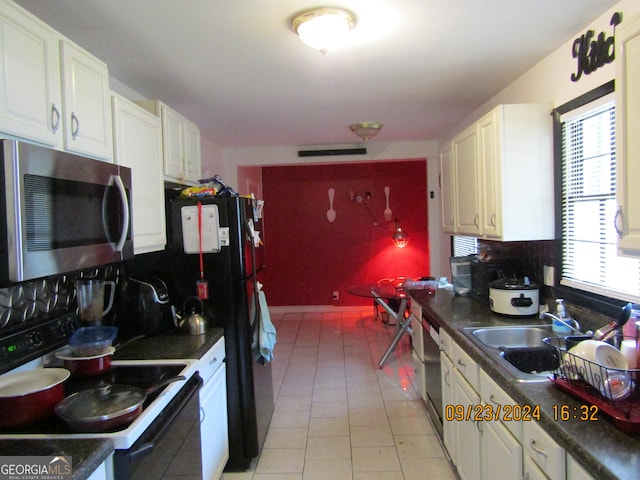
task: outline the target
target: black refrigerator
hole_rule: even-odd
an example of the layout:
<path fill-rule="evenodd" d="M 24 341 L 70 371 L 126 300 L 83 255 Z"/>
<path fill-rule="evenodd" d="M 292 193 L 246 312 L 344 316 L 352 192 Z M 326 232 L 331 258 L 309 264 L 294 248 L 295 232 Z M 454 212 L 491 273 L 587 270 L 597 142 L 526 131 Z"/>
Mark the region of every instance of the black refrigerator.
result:
<path fill-rule="evenodd" d="M 153 265 L 151 269 L 167 283 L 172 303 L 178 305 L 189 296 L 197 296 L 197 283 L 201 278 L 201 268 L 208 287 L 208 299 L 204 300 L 204 312 L 211 324 L 224 328 L 226 350 L 228 426 L 229 430 L 229 459 L 224 471 L 243 471 L 248 469 L 253 458 L 257 457 L 262 449 L 274 408 L 271 364 L 260 355 L 258 341 L 260 310 L 256 283 L 261 281 L 261 273 L 264 268 L 263 224 L 257 201 L 241 197 L 219 198 L 205 199 L 167 199 L 167 248 L 162 252 L 163 258 L 147 258 L 145 263 Z M 201 236 L 198 232 L 210 232 L 209 213 L 213 209 L 217 211 L 219 251 L 200 253 Z M 192 245 L 187 250 L 195 253 L 185 253 L 185 243 Z M 183 223 L 189 231 L 183 233 Z M 182 219 L 191 216 L 190 222 Z M 196 222 L 194 215 L 201 217 Z"/>

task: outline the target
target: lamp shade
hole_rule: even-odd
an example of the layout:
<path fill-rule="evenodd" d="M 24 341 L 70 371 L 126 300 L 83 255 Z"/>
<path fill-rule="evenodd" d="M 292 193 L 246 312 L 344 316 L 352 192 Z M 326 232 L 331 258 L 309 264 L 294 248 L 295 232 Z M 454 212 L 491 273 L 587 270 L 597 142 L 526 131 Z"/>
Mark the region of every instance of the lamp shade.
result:
<path fill-rule="evenodd" d="M 298 35 L 304 43 L 324 54 L 341 46 L 344 42 L 348 34 L 355 25 L 355 16 L 349 12 L 345 10 L 334 8 L 315 8 L 317 9 L 308 10 L 297 15 L 291 20 L 291 27 Z"/>
<path fill-rule="evenodd" d="M 409 241 L 409 236 L 396 222 L 396 228 L 392 237 L 392 241 L 397 248 L 402 248 L 406 247 Z"/>

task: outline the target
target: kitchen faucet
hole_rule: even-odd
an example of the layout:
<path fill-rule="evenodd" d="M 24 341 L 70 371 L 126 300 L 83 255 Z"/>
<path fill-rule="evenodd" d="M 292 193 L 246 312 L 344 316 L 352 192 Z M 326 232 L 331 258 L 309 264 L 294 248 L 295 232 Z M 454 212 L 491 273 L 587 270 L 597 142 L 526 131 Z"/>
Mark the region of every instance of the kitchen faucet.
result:
<path fill-rule="evenodd" d="M 569 328 L 574 332 L 580 335 L 584 335 L 580 330 L 581 326 L 577 320 L 570 318 L 561 318 L 549 312 L 541 312 L 540 315 L 540 320 L 546 317 L 550 317 L 553 321 L 557 321 L 561 323 Z"/>

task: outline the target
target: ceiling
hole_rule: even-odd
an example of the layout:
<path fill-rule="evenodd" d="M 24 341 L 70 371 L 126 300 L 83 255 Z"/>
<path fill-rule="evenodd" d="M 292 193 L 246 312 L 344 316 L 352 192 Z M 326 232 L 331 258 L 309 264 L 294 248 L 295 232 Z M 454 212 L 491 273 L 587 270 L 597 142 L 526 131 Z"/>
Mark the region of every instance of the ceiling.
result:
<path fill-rule="evenodd" d="M 341 6 L 355 13 L 358 19 L 350 44 L 324 56 L 303 44 L 288 26 L 294 13 L 320 5 L 314 0 L 16 0 L 21 5 L 108 64 L 112 76 L 147 99 L 160 99 L 200 126 L 201 133 L 222 147 L 332 145 L 359 141 L 347 126 L 358 121 L 381 121 L 385 127 L 372 141 L 406 141 L 435 140 L 547 55 L 584 30 L 592 21 L 617 2 L 612 0 L 333 0 L 325 6 Z"/>

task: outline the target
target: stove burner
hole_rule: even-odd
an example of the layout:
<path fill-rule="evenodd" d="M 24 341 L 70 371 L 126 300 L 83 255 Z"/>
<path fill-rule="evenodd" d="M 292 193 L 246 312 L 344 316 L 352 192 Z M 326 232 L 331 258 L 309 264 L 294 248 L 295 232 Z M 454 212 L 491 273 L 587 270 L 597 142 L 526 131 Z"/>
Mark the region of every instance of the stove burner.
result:
<path fill-rule="evenodd" d="M 185 365 L 115 365 L 107 372 L 98 376 L 78 379 L 69 378 L 65 384 L 65 397 L 82 390 L 114 384 L 130 385 L 146 389 L 150 388 L 169 378 L 179 375 Z M 54 414 L 35 424 L 0 431 L 0 435 L 4 433 L 21 434 L 53 434 L 76 433 L 69 430 L 63 421 Z M 149 394 L 143 406 L 144 411 L 166 387 L 163 387 Z M 107 433 L 127 429 L 126 425 L 113 430 L 104 431 Z"/>

